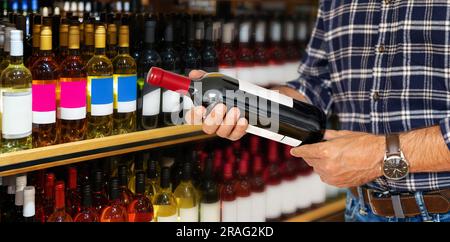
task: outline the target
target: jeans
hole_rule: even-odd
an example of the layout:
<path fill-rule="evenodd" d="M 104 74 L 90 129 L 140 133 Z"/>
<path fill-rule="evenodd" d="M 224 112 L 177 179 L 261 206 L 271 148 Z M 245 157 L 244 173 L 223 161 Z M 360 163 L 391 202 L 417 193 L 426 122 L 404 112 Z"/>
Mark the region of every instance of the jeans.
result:
<path fill-rule="evenodd" d="M 438 214 L 434 214 L 428 213 L 425 206 L 423 206 L 423 197 L 421 191 L 414 194 L 418 203 L 421 213 L 422 214 L 414 217 L 399 218 L 395 217 L 385 217 L 379 216 L 374 214 L 369 206 L 365 205 L 349 191 L 347 191 L 345 218 L 345 222 L 426 222 L 450 222 L 450 213 Z"/>

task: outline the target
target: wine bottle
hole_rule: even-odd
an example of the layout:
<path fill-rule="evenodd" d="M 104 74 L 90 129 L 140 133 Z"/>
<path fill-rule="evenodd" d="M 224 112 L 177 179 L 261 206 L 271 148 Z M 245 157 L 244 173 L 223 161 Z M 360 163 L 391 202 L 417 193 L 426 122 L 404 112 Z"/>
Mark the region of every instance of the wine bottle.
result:
<path fill-rule="evenodd" d="M 200 201 L 200 222 L 220 222 L 220 194 L 219 187 L 214 178 L 213 174 L 214 165 L 213 161 L 210 156 L 206 161 L 204 170 L 203 175 L 203 179 L 200 188 L 200 192 L 201 196 Z"/>
<path fill-rule="evenodd" d="M 52 51 L 52 33 L 51 28 L 43 25 L 40 36 L 40 50 L 41 56 L 33 65 L 31 69 L 32 77 L 33 77 L 32 88 L 33 131 L 33 135 L 32 139 L 33 143 L 33 147 L 42 147 L 57 144 L 59 140 L 58 137 L 58 131 L 56 123 L 56 88 L 60 70 Z"/>
<path fill-rule="evenodd" d="M 138 125 L 143 129 L 155 129 L 158 125 L 158 119 L 160 111 L 161 95 L 161 88 L 157 87 L 145 82 L 148 72 L 152 66 L 161 67 L 161 58 L 155 48 L 156 44 L 155 37 L 157 24 L 155 19 L 152 18 L 145 21 L 145 26 L 144 47 L 139 59 L 137 67 L 138 73 L 138 89 L 139 87 L 138 114 L 142 116 L 138 118 Z"/>
<path fill-rule="evenodd" d="M 46 222 L 48 218 L 52 213 L 54 208 L 55 196 L 54 194 L 55 176 L 53 173 L 48 173 L 45 175 L 44 196 L 42 203 L 36 208 L 36 216 L 38 221 L 41 222 Z"/>
<path fill-rule="evenodd" d="M 89 184 L 85 184 L 82 188 L 82 199 L 81 208 L 80 210 L 74 218 L 74 222 L 98 222 L 99 218 L 98 214 L 93 206 L 91 189 Z"/>
<path fill-rule="evenodd" d="M 72 142 L 86 139 L 87 124 L 86 115 L 86 77 L 85 63 L 81 57 L 80 48 L 80 33 L 79 26 L 74 25 L 69 27 L 68 54 L 62 62 L 61 65 L 61 74 L 59 80 L 58 90 L 59 96 L 58 121 L 60 132 L 60 139 L 62 143 Z M 65 41 L 62 39 L 61 44 Z"/>
<path fill-rule="evenodd" d="M 233 164 L 228 162 L 224 165 L 223 178 L 224 180 L 221 186 L 221 196 L 220 194 L 221 200 L 221 222 L 237 222 L 237 212 L 236 191 L 235 182 L 233 178 Z"/>
<path fill-rule="evenodd" d="M 252 176 L 250 179 L 251 189 L 251 222 L 265 222 L 266 198 L 266 189 L 263 174 L 263 162 L 261 156 L 256 155 L 253 159 L 253 163 Z"/>
<path fill-rule="evenodd" d="M 250 47 L 250 38 L 251 24 L 248 20 L 240 24 L 239 31 L 239 46 L 237 52 L 236 58 L 237 72 L 237 77 L 240 81 L 255 82 L 255 79 L 253 65 L 253 53 Z"/>
<path fill-rule="evenodd" d="M 104 187 L 104 183 L 103 172 L 99 170 L 98 170 L 94 172 L 93 191 L 92 203 L 94 208 L 95 208 L 97 213 L 100 213 L 103 208 L 108 205 L 108 200 L 105 193 Z"/>
<path fill-rule="evenodd" d="M 36 221 L 35 212 L 35 187 L 33 186 L 26 186 L 23 190 L 23 197 L 24 201 L 23 202 L 23 221 L 26 222 L 34 222 Z"/>
<path fill-rule="evenodd" d="M 96 27 L 95 36 L 95 54 L 89 61 L 86 68 L 87 70 L 88 82 L 87 86 L 88 94 L 88 128 L 87 139 L 104 137 L 112 134 L 113 126 L 113 66 L 110 60 L 106 56 L 105 50 L 106 32 L 105 28 L 102 24 Z"/>
<path fill-rule="evenodd" d="M 80 195 L 77 190 L 77 180 L 78 176 L 77 173 L 77 169 L 74 167 L 70 167 L 68 170 L 68 182 L 66 200 L 66 208 L 67 212 L 71 217 L 75 217 L 75 215 L 79 212 L 81 203 L 81 199 Z"/>
<path fill-rule="evenodd" d="M 162 69 L 170 71 L 176 73 L 181 73 L 180 57 L 173 47 L 173 22 L 168 22 L 165 30 L 164 47 L 162 51 L 160 52 L 162 60 Z M 182 107 L 181 108 L 180 98 L 181 98 L 180 94 L 171 90 L 164 90 L 162 97 L 163 124 L 167 126 L 173 125 L 178 123 L 181 121 L 178 117 Z"/>
<path fill-rule="evenodd" d="M 23 64 L 23 54 L 22 31 L 18 30 L 12 30 L 10 45 L 11 49 L 9 65 L 1 74 L 1 107 L 0 111 L 1 119 L 1 151 L 4 153 L 32 148 L 32 138 L 31 134 L 32 128 L 32 98 L 31 89 L 32 77 L 31 73 Z"/>
<path fill-rule="evenodd" d="M 215 48 L 214 44 L 213 35 L 213 24 L 211 20 L 210 19 L 205 22 L 205 31 L 204 42 L 201 54 L 202 64 L 202 69 L 207 72 L 218 72 L 218 55 Z"/>
<path fill-rule="evenodd" d="M 57 52 L 57 59 L 58 61 L 62 61 L 66 58 L 68 54 L 69 34 L 69 24 L 65 23 L 62 23 L 59 27 L 59 48 Z"/>
<path fill-rule="evenodd" d="M 15 213 L 14 217 L 16 222 L 22 222 L 23 220 L 23 215 L 24 195 L 24 189 L 27 185 L 27 176 L 25 175 L 19 175 L 17 176 L 16 177 L 16 181 L 15 190 L 16 188 L 15 195 Z"/>
<path fill-rule="evenodd" d="M 225 75 L 233 78 L 237 78 L 236 59 L 236 55 L 235 51 L 233 47 L 233 39 L 234 23 L 230 22 L 223 25 L 222 34 L 222 41 L 221 48 L 219 54 L 219 72 Z"/>
<path fill-rule="evenodd" d="M 57 181 L 55 187 L 55 204 L 54 211 L 49 217 L 47 221 L 48 222 L 72 222 L 72 218 L 71 217 L 65 210 L 65 189 L 64 182 L 60 181 Z"/>
<path fill-rule="evenodd" d="M 197 106 L 201 103 L 207 107 L 218 102 L 229 103 L 236 105 L 249 121 L 250 124 L 246 131 L 250 133 L 292 146 L 298 146 L 303 143 L 314 143 L 322 140 L 324 131 L 326 126 L 326 117 L 323 111 L 316 107 L 311 105 L 291 98 L 282 94 L 253 85 L 249 83 L 231 78 L 218 73 L 209 73 L 199 80 L 192 81 L 185 77 L 165 71 L 159 68 L 154 67 L 150 70 L 147 81 L 153 85 L 160 86 L 173 91 L 177 91 L 183 94 L 190 94 Z M 236 95 L 226 95 L 227 92 L 234 91 Z M 254 101 L 246 101 L 247 98 Z M 270 119 L 276 119 L 272 123 Z M 255 122 L 258 118 L 260 122 Z"/>
<path fill-rule="evenodd" d="M 266 22 L 262 20 L 256 23 L 255 32 L 255 46 L 253 52 L 254 68 L 253 66 L 254 80 L 255 84 L 262 86 L 267 86 L 270 81 L 270 76 L 273 74 L 268 71 L 269 59 L 268 52 L 267 52 L 265 39 L 266 35 Z"/>
<path fill-rule="evenodd" d="M 174 195 L 177 201 L 178 215 L 181 222 L 198 222 L 198 214 L 199 216 L 198 205 L 199 201 L 198 194 L 192 182 L 192 162 L 185 162 L 183 166 L 183 175 L 180 183 L 175 190 Z"/>
<path fill-rule="evenodd" d="M 151 158 L 148 162 L 147 169 L 147 177 L 145 187 L 145 193 L 148 199 L 153 202 L 156 195 L 159 192 L 160 188 L 160 182 L 158 170 L 158 165 L 156 160 L 152 159 Z"/>
<path fill-rule="evenodd" d="M 236 201 L 237 221 L 240 222 L 251 222 L 251 212 L 252 206 L 251 189 L 250 180 L 248 174 L 248 158 L 244 158 L 240 160 L 239 167 L 239 176 L 237 180 L 236 189 L 236 197 L 237 197 Z"/>
<path fill-rule="evenodd" d="M 113 59 L 117 54 L 117 28 L 116 24 L 112 23 L 109 23 L 107 27 L 107 51 L 106 51 L 108 59 Z"/>
<path fill-rule="evenodd" d="M 289 155 L 290 153 L 290 146 L 284 146 L 284 158 L 281 164 L 281 168 L 282 181 L 281 185 L 282 193 L 282 205 L 281 203 L 282 217 L 287 218 L 294 216 L 297 210 L 296 198 L 292 196 L 293 191 L 297 191 L 297 162 L 295 158 Z"/>
<path fill-rule="evenodd" d="M 135 191 L 136 173 L 136 172 L 140 171 L 144 171 L 144 164 L 148 158 L 148 155 L 146 154 L 139 153 L 136 158 L 134 163 L 133 164 L 129 181 L 128 182 L 128 188 L 134 195 Z"/>
<path fill-rule="evenodd" d="M 4 30 L 5 34 L 4 49 L 4 57 L 1 63 L 0 64 L 0 73 L 9 66 L 10 60 L 10 51 L 11 31 L 16 29 L 13 27 L 5 27 Z"/>
<path fill-rule="evenodd" d="M 31 68 L 36 60 L 40 57 L 40 35 L 41 27 L 42 25 L 36 20 L 34 20 L 34 23 L 32 31 L 32 47 L 31 56 L 28 57 L 26 61 L 26 64 L 27 68 Z M 34 19 L 38 18 L 40 22 L 40 16 L 35 16 Z"/>
<path fill-rule="evenodd" d="M 110 200 L 108 206 L 104 207 L 101 212 L 100 218 L 100 222 L 127 222 L 128 218 L 126 209 L 122 204 L 120 200 L 120 196 L 119 179 L 117 178 L 112 178 L 110 182 Z"/>
<path fill-rule="evenodd" d="M 114 73 L 113 77 L 114 81 L 114 115 L 113 134 L 123 134 L 136 131 L 136 112 L 137 104 L 136 106 L 137 84 L 137 69 L 135 60 L 129 55 L 129 27 L 123 24 L 119 29 L 119 48 L 117 56 L 112 61 L 114 69 Z"/>
<path fill-rule="evenodd" d="M 128 222 L 151 222 L 153 218 L 153 206 L 150 200 L 146 197 L 145 192 L 145 174 L 142 170 L 136 173 L 136 179 L 135 196 L 128 206 Z"/>
<path fill-rule="evenodd" d="M 264 177 L 266 178 L 266 209 L 265 211 L 266 221 L 278 221 L 282 214 L 282 202 L 283 192 L 281 184 L 281 175 L 279 166 L 278 161 L 279 154 L 278 153 L 278 144 L 273 141 L 268 141 L 268 147 L 267 158 L 269 163 L 266 168 Z"/>
<path fill-rule="evenodd" d="M 170 181 L 170 168 L 164 167 L 161 171 L 161 188 L 159 192 L 155 197 L 154 202 L 154 217 L 156 222 L 174 222 L 178 221 L 177 218 L 177 204 L 172 192 Z"/>
<path fill-rule="evenodd" d="M 133 199 L 133 194 L 128 188 L 128 175 L 127 177 L 128 170 L 127 166 L 123 165 L 118 167 L 118 172 L 120 183 L 120 199 L 124 207 L 128 207 L 128 206 Z"/>

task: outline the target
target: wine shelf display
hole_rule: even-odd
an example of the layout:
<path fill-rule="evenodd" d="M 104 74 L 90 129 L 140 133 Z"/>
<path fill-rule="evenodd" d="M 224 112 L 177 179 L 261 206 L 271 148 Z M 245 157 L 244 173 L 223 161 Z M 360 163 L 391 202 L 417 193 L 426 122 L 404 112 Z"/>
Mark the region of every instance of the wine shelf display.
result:
<path fill-rule="evenodd" d="M 324 205 L 322 206 L 294 217 L 285 220 L 285 222 L 306 222 L 321 221 L 325 218 L 341 212 L 345 210 L 345 198 L 342 198 L 337 200 L 328 202 Z"/>
<path fill-rule="evenodd" d="M 186 125 L 184 126 L 176 126 L 112 136 L 108 137 L 62 144 L 3 154 L 0 155 L 0 176 L 5 176 L 68 164 L 99 158 L 159 147 L 204 139 L 212 137 L 203 133 L 201 127 Z"/>

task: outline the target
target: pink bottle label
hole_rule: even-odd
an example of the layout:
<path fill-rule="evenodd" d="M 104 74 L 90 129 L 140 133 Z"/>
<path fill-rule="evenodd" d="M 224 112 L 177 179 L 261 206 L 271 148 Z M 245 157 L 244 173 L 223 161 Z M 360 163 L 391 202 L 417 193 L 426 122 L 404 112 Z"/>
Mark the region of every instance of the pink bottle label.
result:
<path fill-rule="evenodd" d="M 39 112 L 43 112 L 56 111 L 56 85 L 57 84 L 54 83 L 50 84 L 33 84 L 32 87 L 32 111 Z"/>
<path fill-rule="evenodd" d="M 61 90 L 60 97 L 60 108 L 80 108 L 86 106 L 86 79 L 70 78 L 61 78 L 60 86 Z"/>

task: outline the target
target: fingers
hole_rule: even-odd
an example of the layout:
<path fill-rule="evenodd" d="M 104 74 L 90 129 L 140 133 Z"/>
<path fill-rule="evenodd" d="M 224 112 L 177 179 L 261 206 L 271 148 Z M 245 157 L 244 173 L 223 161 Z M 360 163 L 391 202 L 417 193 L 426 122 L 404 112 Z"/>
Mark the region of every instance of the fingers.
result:
<path fill-rule="evenodd" d="M 202 78 L 204 74 L 205 76 L 206 72 L 199 70 L 192 70 L 189 74 L 189 79 L 195 80 L 198 79 Z"/>
<path fill-rule="evenodd" d="M 319 159 L 322 157 L 320 153 L 317 151 L 320 151 L 320 143 L 317 144 L 305 145 L 291 149 L 291 155 L 292 155 L 296 157 L 301 157 L 305 160 L 310 160 Z"/>
<path fill-rule="evenodd" d="M 208 134 L 212 134 L 216 132 L 221 124 L 224 118 L 227 111 L 227 107 L 223 104 L 217 104 L 206 118 L 204 121 L 203 126 L 203 131 Z"/>
<path fill-rule="evenodd" d="M 206 109 L 202 106 L 198 106 L 191 109 L 186 113 L 185 119 L 187 124 L 196 125 L 200 125 L 202 124 L 203 118 L 206 113 Z"/>
<path fill-rule="evenodd" d="M 228 137 L 232 131 L 240 117 L 240 112 L 238 108 L 231 108 L 230 110 L 225 117 L 222 123 L 218 129 L 216 133 L 219 137 L 225 138 L 229 138 Z"/>
<path fill-rule="evenodd" d="M 246 134 L 246 130 L 248 126 L 248 122 L 247 119 L 243 118 L 240 118 L 237 122 L 237 123 L 230 135 L 228 137 L 229 140 L 235 141 L 241 138 Z"/>

